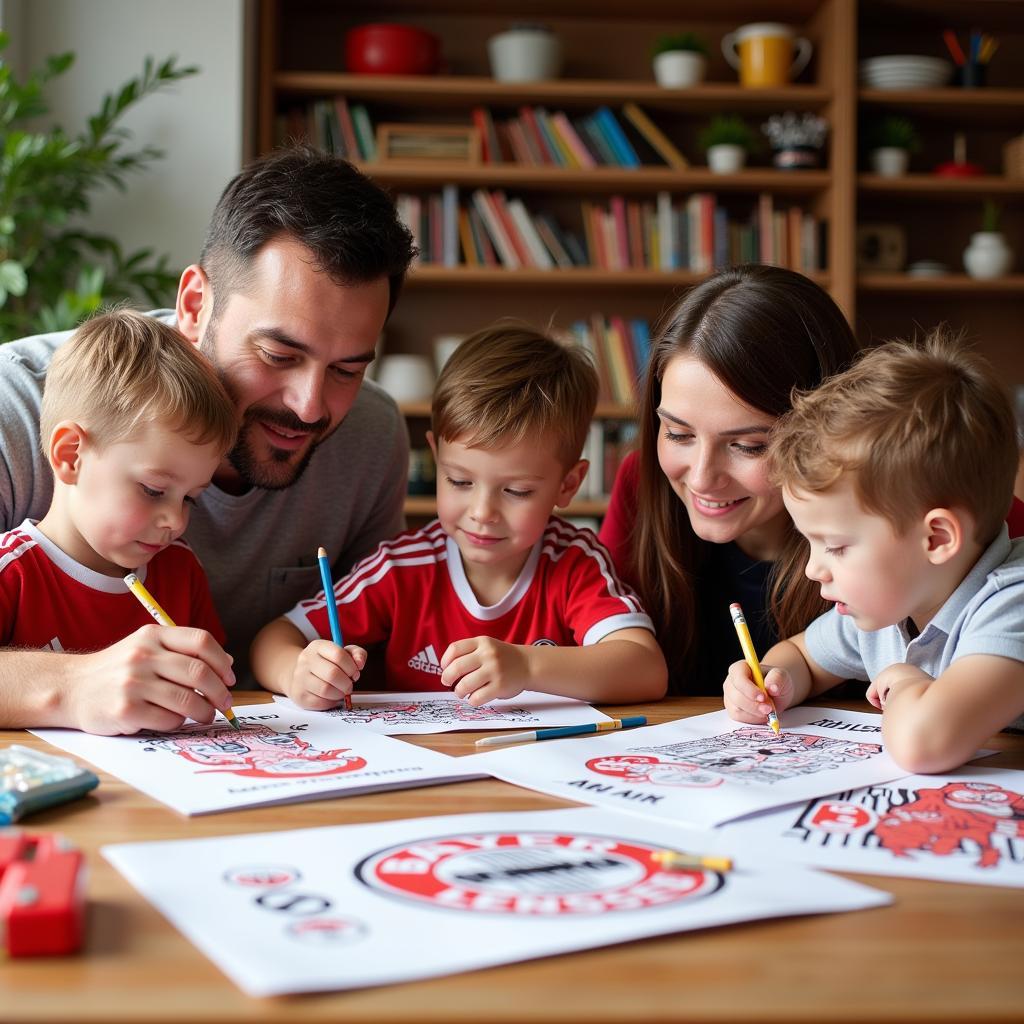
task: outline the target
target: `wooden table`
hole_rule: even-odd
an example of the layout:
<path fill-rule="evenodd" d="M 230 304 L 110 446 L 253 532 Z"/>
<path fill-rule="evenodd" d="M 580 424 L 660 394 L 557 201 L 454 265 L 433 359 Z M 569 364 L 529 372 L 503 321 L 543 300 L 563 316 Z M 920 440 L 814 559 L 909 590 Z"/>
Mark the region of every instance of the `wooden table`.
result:
<path fill-rule="evenodd" d="M 751 923 L 636 942 L 415 983 L 333 994 L 267 999 L 248 998 L 138 894 L 97 852 L 107 843 L 221 835 L 457 813 L 551 809 L 570 804 L 493 780 L 255 809 L 186 819 L 102 772 L 101 785 L 92 797 L 30 818 L 29 827 L 60 830 L 85 851 L 89 862 L 89 923 L 85 950 L 73 958 L 0 961 L 0 1021 L 116 1021 L 233 1022 L 238 1021 L 503 1022 L 748 1021 L 1020 1021 L 1024 1016 L 1024 890 L 944 884 L 875 876 L 851 876 L 896 895 L 894 906 L 862 912 Z M 721 708 L 714 698 L 693 698 L 634 708 L 654 723 Z M 994 767 L 1024 768 L 1024 738 L 1000 735 L 991 742 L 1001 752 L 984 762 Z M 410 739 L 455 755 L 471 752 L 476 733 L 451 733 Z M 0 732 L 0 740 L 53 749 L 23 732 Z M 238 703 L 262 702 L 266 695 L 242 695 Z M 868 711 L 867 705 L 839 702 L 839 706 Z"/>

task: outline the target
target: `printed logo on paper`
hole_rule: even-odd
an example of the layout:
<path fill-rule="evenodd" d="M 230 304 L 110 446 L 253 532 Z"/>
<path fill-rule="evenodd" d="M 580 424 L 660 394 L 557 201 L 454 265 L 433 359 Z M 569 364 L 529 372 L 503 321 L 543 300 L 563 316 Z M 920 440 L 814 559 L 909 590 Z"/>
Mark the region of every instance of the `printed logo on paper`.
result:
<path fill-rule="evenodd" d="M 301 872 L 296 868 L 283 865 L 253 865 L 228 870 L 224 874 L 224 880 L 231 884 L 249 888 L 270 888 L 286 885 L 301 879 Z"/>
<path fill-rule="evenodd" d="M 823 848 L 833 845 L 884 851 L 896 859 L 956 858 L 970 861 L 975 868 L 993 868 L 1005 862 L 1024 864 L 1024 795 L 992 783 L 955 780 L 937 788 L 909 789 L 873 785 L 829 800 L 808 802 L 786 835 Z"/>
<path fill-rule="evenodd" d="M 368 887 L 383 894 L 446 909 L 495 914 L 550 917 L 632 911 L 678 903 L 711 894 L 724 885 L 724 876 L 707 870 L 665 871 L 653 857 L 661 847 L 600 836 L 537 832 L 494 832 L 451 836 L 390 847 L 368 856 L 355 869 L 356 877 Z"/>

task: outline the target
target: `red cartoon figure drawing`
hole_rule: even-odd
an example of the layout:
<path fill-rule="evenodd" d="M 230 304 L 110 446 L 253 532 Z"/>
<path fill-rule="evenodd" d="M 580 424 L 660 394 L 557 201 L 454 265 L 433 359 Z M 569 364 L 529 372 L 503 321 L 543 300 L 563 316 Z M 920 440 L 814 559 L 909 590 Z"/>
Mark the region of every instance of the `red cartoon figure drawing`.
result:
<path fill-rule="evenodd" d="M 206 729 L 201 732 L 185 733 L 147 739 L 147 749 L 161 749 L 169 751 L 195 764 L 210 766 L 205 772 L 226 772 L 245 777 L 256 778 L 300 777 L 334 775 L 366 768 L 366 761 L 346 748 L 319 751 L 293 733 L 276 731 L 265 725 L 246 724 L 240 733 L 228 729 Z"/>
<path fill-rule="evenodd" d="M 963 840 L 973 841 L 982 852 L 976 867 L 993 867 L 1000 862 L 1000 854 L 989 842 L 995 834 L 1024 839 L 1024 796 L 991 783 L 953 782 L 936 789 L 917 790 L 916 799 L 900 807 L 887 811 L 873 830 L 881 845 L 897 857 L 909 857 L 912 850 L 929 852 L 937 856 L 948 856 L 961 849 Z"/>
<path fill-rule="evenodd" d="M 586 762 L 586 767 L 593 772 L 620 778 L 633 783 L 645 782 L 657 785 L 695 787 L 715 787 L 723 781 L 721 777 L 700 769 L 698 765 L 690 763 L 661 761 L 658 757 L 642 755 L 619 755 L 594 758 Z"/>

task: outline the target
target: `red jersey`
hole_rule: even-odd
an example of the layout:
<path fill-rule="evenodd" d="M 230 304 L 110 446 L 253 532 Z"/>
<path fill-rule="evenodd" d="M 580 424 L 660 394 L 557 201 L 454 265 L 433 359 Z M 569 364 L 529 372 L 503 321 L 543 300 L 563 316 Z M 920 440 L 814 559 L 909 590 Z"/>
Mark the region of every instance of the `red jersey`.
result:
<path fill-rule="evenodd" d="M 389 689 L 411 692 L 447 689 L 440 684 L 440 659 L 451 642 L 483 635 L 516 645 L 582 646 L 594 644 L 615 631 L 630 628 L 654 629 L 635 594 L 618 580 L 607 552 L 590 531 L 578 528 L 558 517 L 550 517 L 542 538 L 534 545 L 515 583 L 497 605 L 481 606 L 467 580 L 458 546 L 446 535 L 437 519 L 421 530 L 408 531 L 385 543 L 333 586 L 344 642 L 364 646 L 386 640 L 386 676 Z M 286 616 L 308 640 L 331 637 L 323 590 L 315 598 L 298 603 Z"/>
<path fill-rule="evenodd" d="M 154 620 L 126 586 L 122 578 L 103 575 L 77 563 L 40 532 L 33 521 L 25 520 L 18 528 L 0 535 L 0 645 L 35 649 L 48 648 L 58 651 L 90 652 L 106 648 Z M 136 574 L 176 624 L 204 628 L 222 645 L 226 638 L 213 604 L 205 574 L 190 547 L 180 539 L 159 553 Z"/>

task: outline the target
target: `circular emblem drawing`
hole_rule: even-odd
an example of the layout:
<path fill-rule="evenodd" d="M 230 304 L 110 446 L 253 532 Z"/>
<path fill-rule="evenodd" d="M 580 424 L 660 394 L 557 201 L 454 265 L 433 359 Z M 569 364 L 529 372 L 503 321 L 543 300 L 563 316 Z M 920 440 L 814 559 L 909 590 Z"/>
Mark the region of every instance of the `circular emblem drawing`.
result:
<path fill-rule="evenodd" d="M 627 911 L 670 904 L 709 894 L 723 885 L 722 876 L 703 870 L 665 872 L 654 857 L 661 847 L 601 836 L 538 832 L 494 832 L 434 838 L 390 847 L 368 856 L 356 868 L 356 877 L 368 887 L 383 894 L 439 908 L 482 913 L 539 916 L 559 916 Z"/>

